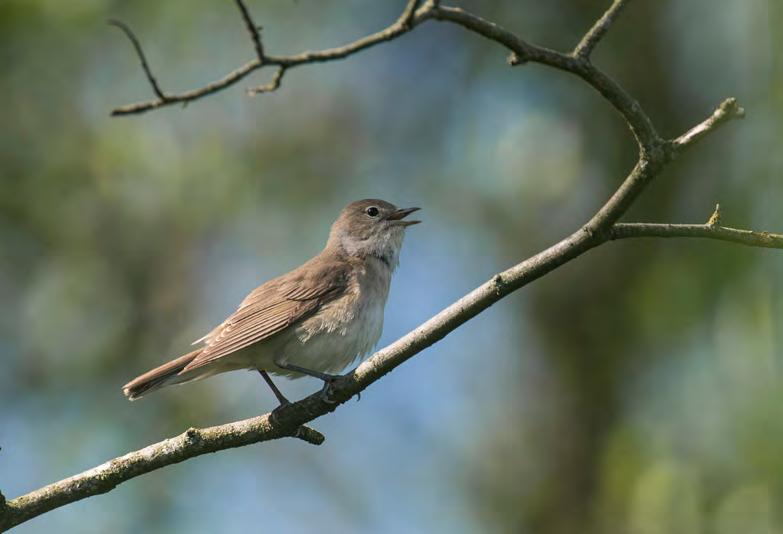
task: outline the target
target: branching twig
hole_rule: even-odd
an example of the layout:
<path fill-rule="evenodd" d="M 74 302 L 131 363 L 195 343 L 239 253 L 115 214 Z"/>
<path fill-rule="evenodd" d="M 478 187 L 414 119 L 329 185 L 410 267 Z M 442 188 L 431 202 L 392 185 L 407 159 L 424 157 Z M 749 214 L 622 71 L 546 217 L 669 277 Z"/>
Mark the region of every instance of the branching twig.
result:
<path fill-rule="evenodd" d="M 295 66 L 339 59 L 397 37 L 423 21 L 432 18 L 454 23 L 506 47 L 521 62 L 536 62 L 577 75 L 594 88 L 625 118 L 639 145 L 639 159 L 632 170 L 614 193 L 589 221 L 571 235 L 536 255 L 498 274 L 389 346 L 382 349 L 334 384 L 331 402 L 326 403 L 320 392 L 278 409 L 273 422 L 269 415 L 203 430 L 192 429 L 184 434 L 116 459 L 86 472 L 6 502 L 5 509 L 0 505 L 0 529 L 9 528 L 45 512 L 90 496 L 107 492 L 120 483 L 153 470 L 209 452 L 290 436 L 318 443 L 324 438 L 304 425 L 335 409 L 408 359 L 436 342 L 502 298 L 589 250 L 610 240 L 634 237 L 698 237 L 731 241 L 753 246 L 783 248 L 783 236 L 724 227 L 709 223 L 701 225 L 631 224 L 617 223 L 649 182 L 669 163 L 676 153 L 690 146 L 730 119 L 743 116 L 734 99 L 725 100 L 708 119 L 673 141 L 663 141 L 639 104 L 615 81 L 588 61 L 589 52 L 605 32 L 624 2 L 618 0 L 588 33 L 574 54 L 567 54 L 530 44 L 502 27 L 457 8 L 441 7 L 435 0 L 428 0 L 419 8 L 417 2 L 409 0 L 401 17 L 388 28 L 342 47 L 292 56 L 278 57 L 262 55 L 217 82 L 185 93 L 164 96 L 153 80 L 134 35 L 120 24 L 134 44 L 158 100 L 118 108 L 114 114 L 139 113 L 175 102 L 188 102 L 228 87 L 262 65 L 276 65 L 279 69 L 270 83 L 255 90 L 261 92 L 277 89 L 286 70 Z"/>
<path fill-rule="evenodd" d="M 139 41 L 131 29 L 122 21 L 111 19 L 107 23 L 120 29 L 128 38 L 131 42 L 139 58 L 143 70 L 154 92 L 158 98 L 158 102 L 165 103 L 168 99 L 159 86 L 149 66 L 142 48 Z"/>
<path fill-rule="evenodd" d="M 745 114 L 745 110 L 737 104 L 736 98 L 728 98 L 722 102 L 710 117 L 673 141 L 673 145 L 676 151 L 678 151 L 701 140 L 707 133 L 732 119 L 739 118 L 743 118 Z"/>
<path fill-rule="evenodd" d="M 286 67 L 280 66 L 275 73 L 275 74 L 270 82 L 266 84 L 252 88 L 249 88 L 247 91 L 250 96 L 255 96 L 259 94 L 276 91 L 279 88 L 286 70 Z"/>
<path fill-rule="evenodd" d="M 572 54 L 576 57 L 584 59 L 588 59 L 594 48 L 606 33 L 619 13 L 629 2 L 629 0 L 614 0 L 609 9 L 600 17 L 575 48 Z"/>
<path fill-rule="evenodd" d="M 429 0 L 423 6 L 413 12 L 412 16 L 401 17 L 385 29 L 352 42 L 344 46 L 318 51 L 307 51 L 296 55 L 286 56 L 263 56 L 264 60 L 257 58 L 244 64 L 225 76 L 202 87 L 181 93 L 167 95 L 163 98 L 121 106 L 110 112 L 114 116 L 119 116 L 142 113 L 176 103 L 189 103 L 232 86 L 254 71 L 266 66 L 277 66 L 286 69 L 308 64 L 338 60 L 367 49 L 380 43 L 392 40 L 409 31 L 418 24 L 431 16 L 435 3 Z M 251 89 L 250 93 L 256 93 Z"/>

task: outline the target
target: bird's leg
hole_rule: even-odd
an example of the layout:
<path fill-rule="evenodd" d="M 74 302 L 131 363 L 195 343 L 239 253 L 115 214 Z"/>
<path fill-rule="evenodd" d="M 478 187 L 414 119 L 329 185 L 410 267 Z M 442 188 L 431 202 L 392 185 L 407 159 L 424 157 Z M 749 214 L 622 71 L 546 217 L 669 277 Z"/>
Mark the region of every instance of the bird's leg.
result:
<path fill-rule="evenodd" d="M 321 393 L 323 400 L 332 404 L 330 397 L 330 390 L 332 385 L 341 375 L 334 375 L 312 370 L 288 363 L 276 362 L 276 365 L 281 368 L 286 370 L 301 373 L 322 380 L 324 383 Z"/>
<path fill-rule="evenodd" d="M 281 406 L 288 404 L 290 404 L 290 402 L 282 393 L 274 383 L 271 378 L 265 370 L 258 370 L 264 380 L 272 391 L 279 402 Z"/>

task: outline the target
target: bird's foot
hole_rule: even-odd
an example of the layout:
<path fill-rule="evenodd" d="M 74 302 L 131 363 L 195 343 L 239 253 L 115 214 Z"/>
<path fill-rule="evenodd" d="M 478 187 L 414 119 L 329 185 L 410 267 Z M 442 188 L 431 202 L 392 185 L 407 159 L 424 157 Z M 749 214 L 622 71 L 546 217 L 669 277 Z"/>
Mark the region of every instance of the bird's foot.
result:
<path fill-rule="evenodd" d="M 323 377 L 319 377 L 325 382 L 321 391 L 321 396 L 322 400 L 328 404 L 335 404 L 337 401 L 333 397 L 333 391 L 334 385 L 340 377 L 339 375 L 324 375 Z"/>
<path fill-rule="evenodd" d="M 272 411 L 269 417 L 270 421 L 273 425 L 277 425 L 279 422 L 279 411 L 292 403 L 286 399 L 287 400 L 281 400 L 279 405 Z"/>

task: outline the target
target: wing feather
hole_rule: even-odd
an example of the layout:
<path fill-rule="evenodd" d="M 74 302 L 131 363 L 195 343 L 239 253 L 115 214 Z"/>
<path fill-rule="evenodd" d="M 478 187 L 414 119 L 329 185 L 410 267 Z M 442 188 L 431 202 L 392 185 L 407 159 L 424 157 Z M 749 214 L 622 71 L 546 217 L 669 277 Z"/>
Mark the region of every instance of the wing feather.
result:
<path fill-rule="evenodd" d="M 275 335 L 294 323 L 304 319 L 314 313 L 325 303 L 333 299 L 347 287 L 350 268 L 344 261 L 329 261 L 317 257 L 291 273 L 269 281 L 251 292 L 242 302 L 237 310 L 220 325 L 201 339 L 206 345 L 196 358 L 186 366 L 183 372 L 188 372 Z"/>

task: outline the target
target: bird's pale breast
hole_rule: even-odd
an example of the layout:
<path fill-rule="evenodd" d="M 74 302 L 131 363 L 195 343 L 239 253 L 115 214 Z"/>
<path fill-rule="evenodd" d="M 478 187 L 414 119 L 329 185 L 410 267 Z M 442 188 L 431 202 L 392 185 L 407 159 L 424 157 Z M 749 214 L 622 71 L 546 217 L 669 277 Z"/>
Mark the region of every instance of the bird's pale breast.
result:
<path fill-rule="evenodd" d="M 296 326 L 278 350 L 276 361 L 282 361 L 310 369 L 328 373 L 338 373 L 360 358 L 366 355 L 375 347 L 382 333 L 385 305 L 388 295 L 392 270 L 385 264 L 373 258 L 364 262 L 355 269 L 349 287 L 344 295 L 325 304 L 313 315 Z"/>

